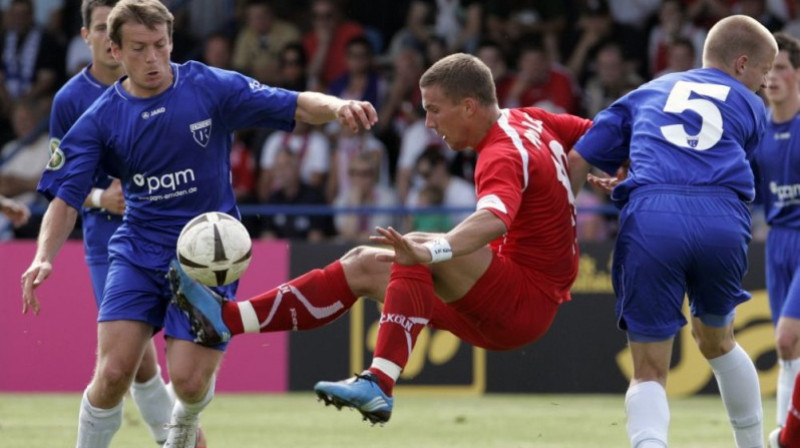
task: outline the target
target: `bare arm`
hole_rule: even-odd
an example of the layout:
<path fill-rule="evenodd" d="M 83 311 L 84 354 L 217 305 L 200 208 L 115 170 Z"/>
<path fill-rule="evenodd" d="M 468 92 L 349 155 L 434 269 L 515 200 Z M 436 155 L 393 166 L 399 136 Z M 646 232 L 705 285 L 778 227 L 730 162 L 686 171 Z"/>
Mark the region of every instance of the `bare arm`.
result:
<path fill-rule="evenodd" d="M 365 101 L 345 100 L 332 96 L 316 92 L 306 92 L 299 93 L 297 101 L 297 109 L 295 115 L 296 120 L 315 125 L 337 120 L 344 126 L 346 126 L 354 132 L 358 132 L 360 128 L 369 129 L 377 122 L 377 114 L 371 103 Z"/>
<path fill-rule="evenodd" d="M 576 197 L 583 187 L 587 179 L 587 176 L 591 170 L 591 166 L 578 152 L 573 149 L 568 154 L 568 160 L 571 186 L 574 196 Z"/>
<path fill-rule="evenodd" d="M 36 254 L 31 264 L 22 276 L 23 307 L 22 311 L 25 315 L 30 308 L 35 315 L 39 313 L 40 305 L 34 291 L 51 273 L 53 260 L 75 225 L 78 211 L 59 198 L 55 198 L 50 204 L 44 216 L 39 235 Z"/>
<path fill-rule="evenodd" d="M 444 237 L 452 251 L 452 256 L 456 257 L 472 253 L 483 247 L 496 238 L 506 233 L 507 229 L 503 221 L 487 210 L 478 210 L 445 235 L 435 234 L 430 234 L 430 242 Z M 394 246 L 394 254 L 384 253 L 377 256 L 378 261 L 395 262 L 406 265 L 425 263 L 430 263 L 432 259 L 430 251 L 425 244 L 428 241 L 401 235 L 391 227 L 387 229 L 377 228 L 379 235 L 369 238 L 374 242 Z"/>

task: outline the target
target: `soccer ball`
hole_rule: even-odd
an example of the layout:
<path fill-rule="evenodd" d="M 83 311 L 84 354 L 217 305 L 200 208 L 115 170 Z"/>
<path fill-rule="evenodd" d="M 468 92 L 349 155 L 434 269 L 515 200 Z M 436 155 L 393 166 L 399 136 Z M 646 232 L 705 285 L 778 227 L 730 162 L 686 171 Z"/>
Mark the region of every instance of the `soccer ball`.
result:
<path fill-rule="evenodd" d="M 235 282 L 244 272 L 252 259 L 252 242 L 245 226 L 237 219 L 227 214 L 219 212 L 207 212 L 194 218 L 185 225 L 178 238 L 177 245 L 177 258 L 185 273 L 200 283 L 210 286 L 220 286 Z"/>

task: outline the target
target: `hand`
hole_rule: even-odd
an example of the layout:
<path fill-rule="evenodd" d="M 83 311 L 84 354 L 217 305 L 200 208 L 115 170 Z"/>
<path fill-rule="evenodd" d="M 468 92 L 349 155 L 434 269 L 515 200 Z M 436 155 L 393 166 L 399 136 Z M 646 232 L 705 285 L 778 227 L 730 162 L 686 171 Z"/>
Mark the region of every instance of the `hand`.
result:
<path fill-rule="evenodd" d="M 100 202 L 101 207 L 113 214 L 122 215 L 125 210 L 125 200 L 122 191 L 121 184 L 119 179 L 114 179 L 112 183 L 102 192 Z"/>
<path fill-rule="evenodd" d="M 336 114 L 337 118 L 341 125 L 349 128 L 352 132 L 357 133 L 362 128 L 369 130 L 378 120 L 377 112 L 371 103 L 364 101 L 347 100 L 343 102 L 341 106 L 337 109 Z"/>
<path fill-rule="evenodd" d="M 28 310 L 32 310 L 34 315 L 38 315 L 40 311 L 40 304 L 34 290 L 43 283 L 45 279 L 49 276 L 52 270 L 52 266 L 50 262 L 46 261 L 34 261 L 21 277 L 23 297 L 23 304 L 22 313 L 27 314 Z"/>
<path fill-rule="evenodd" d="M 402 235 L 390 226 L 386 229 L 377 226 L 375 230 L 381 235 L 379 236 L 370 236 L 370 242 L 394 246 L 394 254 L 382 253 L 376 255 L 376 260 L 383 262 L 395 262 L 404 265 L 414 265 L 424 263 L 429 263 L 431 259 L 430 251 L 424 246 Z"/>
<path fill-rule="evenodd" d="M 0 198 L 0 212 L 4 213 L 10 220 L 13 226 L 16 228 L 20 227 L 26 223 L 30 216 L 30 210 L 25 204 L 6 198 Z"/>
<path fill-rule="evenodd" d="M 592 185 L 602 190 L 608 194 L 610 194 L 614 187 L 615 187 L 627 178 L 630 162 L 626 160 L 618 169 L 614 177 L 601 177 L 590 174 L 587 175 L 587 181 Z"/>

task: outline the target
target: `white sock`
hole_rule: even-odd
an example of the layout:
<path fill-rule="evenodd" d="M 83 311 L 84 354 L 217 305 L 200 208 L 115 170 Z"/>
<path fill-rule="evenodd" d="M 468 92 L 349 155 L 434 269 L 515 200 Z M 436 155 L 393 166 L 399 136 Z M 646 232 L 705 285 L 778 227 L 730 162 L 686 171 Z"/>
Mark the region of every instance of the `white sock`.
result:
<path fill-rule="evenodd" d="M 790 360 L 779 360 L 779 371 L 777 383 L 776 404 L 777 402 L 776 412 L 777 426 L 781 427 L 785 425 L 787 414 L 791 404 L 792 395 L 795 383 L 795 379 L 800 371 L 800 358 Z"/>
<path fill-rule="evenodd" d="M 176 400 L 169 429 L 169 433 L 164 447 L 171 447 L 180 448 L 185 447 L 189 448 L 195 445 L 199 415 L 204 408 L 209 404 L 213 397 L 215 392 L 215 378 L 212 378 L 209 389 L 206 395 L 200 402 L 194 403 L 186 403 L 178 398 Z"/>
<path fill-rule="evenodd" d="M 625 404 L 627 419 L 627 430 L 632 448 L 666 448 L 670 414 L 665 388 L 655 381 L 647 381 L 630 386 L 626 394 Z"/>
<path fill-rule="evenodd" d="M 131 394 L 142 415 L 143 419 L 149 427 L 152 435 L 157 443 L 162 444 L 166 441 L 168 431 L 167 426 L 170 422 L 174 402 L 174 398 L 170 396 L 165 384 L 161 375 L 161 369 L 157 365 L 157 372 L 155 376 L 149 380 L 143 383 L 133 382 L 131 389 Z"/>
<path fill-rule="evenodd" d="M 92 406 L 88 399 L 87 391 L 85 391 L 82 398 L 79 415 L 79 419 L 77 448 L 108 448 L 113 437 L 120 427 L 122 420 L 122 410 L 123 402 L 110 409 L 102 409 Z"/>
<path fill-rule="evenodd" d="M 738 344 L 728 353 L 709 361 L 717 381 L 723 401 L 734 431 L 735 442 L 738 448 L 760 448 L 764 446 L 762 406 L 759 381 L 756 369 L 748 354 Z"/>

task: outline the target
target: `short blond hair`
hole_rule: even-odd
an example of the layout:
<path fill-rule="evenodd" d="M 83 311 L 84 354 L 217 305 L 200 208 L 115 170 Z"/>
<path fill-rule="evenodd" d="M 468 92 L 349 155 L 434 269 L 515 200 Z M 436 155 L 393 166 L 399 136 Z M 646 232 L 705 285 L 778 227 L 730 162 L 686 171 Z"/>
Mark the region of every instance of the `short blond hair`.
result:
<path fill-rule="evenodd" d="M 455 53 L 442 58 L 425 71 L 419 82 L 420 88 L 426 88 L 435 85 L 441 88 L 445 96 L 453 102 L 457 102 L 465 98 L 474 98 L 484 106 L 492 106 L 497 104 L 497 99 L 494 81 L 490 70 L 486 64 L 476 57 L 465 53 Z"/>
<path fill-rule="evenodd" d="M 728 67 L 740 56 L 745 55 L 759 60 L 769 55 L 771 50 L 777 53 L 778 49 L 775 39 L 768 29 L 756 20 L 748 16 L 742 15 L 735 15 L 720 19 L 710 30 L 706 39 L 703 51 L 703 67 Z"/>
<path fill-rule="evenodd" d="M 124 24 L 132 22 L 144 25 L 150 30 L 154 30 L 158 24 L 166 24 L 170 41 L 172 40 L 174 17 L 162 2 L 158 0 L 121 0 L 112 9 L 107 19 L 108 27 L 108 34 L 111 41 L 119 47 L 122 47 L 122 42 L 121 29 Z"/>

